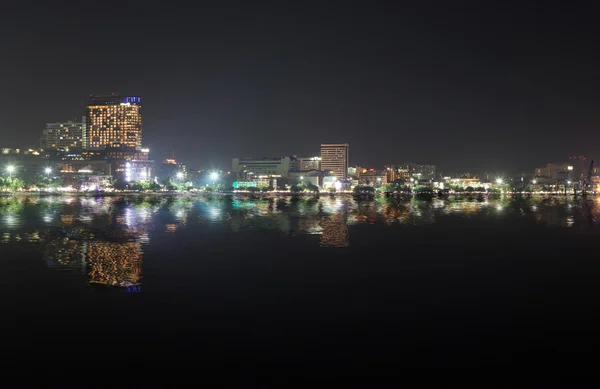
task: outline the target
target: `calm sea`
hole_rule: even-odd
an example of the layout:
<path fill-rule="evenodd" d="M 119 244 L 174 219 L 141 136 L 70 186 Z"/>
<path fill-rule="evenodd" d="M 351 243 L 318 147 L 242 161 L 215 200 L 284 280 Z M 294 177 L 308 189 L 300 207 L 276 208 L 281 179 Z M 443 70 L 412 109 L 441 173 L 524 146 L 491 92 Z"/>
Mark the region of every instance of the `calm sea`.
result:
<path fill-rule="evenodd" d="M 511 366 L 532 363 L 557 366 L 574 358 L 596 359 L 600 281 L 600 201 L 557 197 L 540 198 L 384 199 L 356 201 L 350 197 L 324 197 L 311 199 L 230 197 L 139 196 L 121 197 L 0 197 L 0 293 L 3 310 L 3 352 L 20 366 L 64 360 L 64 369 L 103 365 L 118 369 L 165 368 L 172 366 L 261 366 L 279 372 L 325 367 L 331 374 L 358 374 L 362 371 L 393 371 L 404 367 Z"/>

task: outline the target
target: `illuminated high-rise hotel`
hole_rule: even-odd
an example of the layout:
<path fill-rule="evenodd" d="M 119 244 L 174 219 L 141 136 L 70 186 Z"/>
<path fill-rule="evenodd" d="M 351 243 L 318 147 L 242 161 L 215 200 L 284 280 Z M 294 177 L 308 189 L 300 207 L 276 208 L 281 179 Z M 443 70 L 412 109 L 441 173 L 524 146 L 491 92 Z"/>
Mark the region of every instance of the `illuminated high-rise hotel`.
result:
<path fill-rule="evenodd" d="M 321 144 L 321 171 L 332 172 L 338 180 L 346 180 L 348 174 L 349 148 L 349 144 Z"/>
<path fill-rule="evenodd" d="M 139 150 L 142 146 L 142 130 L 141 97 L 122 97 L 114 94 L 109 96 L 90 96 L 87 107 L 86 114 L 86 129 L 83 141 L 85 149 L 104 149 L 108 147 L 121 148 L 133 148 Z"/>

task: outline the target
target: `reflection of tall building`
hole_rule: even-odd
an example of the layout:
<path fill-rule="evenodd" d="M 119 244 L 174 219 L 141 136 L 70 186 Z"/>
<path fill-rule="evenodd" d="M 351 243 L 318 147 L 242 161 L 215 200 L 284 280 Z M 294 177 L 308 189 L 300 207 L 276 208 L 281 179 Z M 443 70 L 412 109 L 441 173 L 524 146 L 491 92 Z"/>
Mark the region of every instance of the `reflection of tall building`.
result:
<path fill-rule="evenodd" d="M 85 268 L 85 246 L 79 241 L 64 238 L 51 241 L 44 249 L 43 256 L 49 266 L 69 270 L 77 270 L 82 272 Z"/>
<path fill-rule="evenodd" d="M 120 286 L 131 284 L 137 284 L 141 283 L 142 250 L 139 242 L 124 242 L 90 241 L 83 236 L 75 238 L 63 238 L 51 239 L 44 249 L 43 257 L 48 266 L 63 270 L 77 270 L 83 273 L 87 270 L 90 283 Z"/>
<path fill-rule="evenodd" d="M 140 284 L 142 275 L 141 267 L 142 265 L 142 251 L 139 242 L 119 242 L 93 241 L 88 244 L 87 251 L 87 257 L 89 269 L 89 282 L 110 285 Z"/>
<path fill-rule="evenodd" d="M 349 233 L 347 223 L 347 218 L 346 211 L 341 211 L 331 216 L 323 219 L 322 225 L 321 246 L 324 247 L 349 247 Z"/>

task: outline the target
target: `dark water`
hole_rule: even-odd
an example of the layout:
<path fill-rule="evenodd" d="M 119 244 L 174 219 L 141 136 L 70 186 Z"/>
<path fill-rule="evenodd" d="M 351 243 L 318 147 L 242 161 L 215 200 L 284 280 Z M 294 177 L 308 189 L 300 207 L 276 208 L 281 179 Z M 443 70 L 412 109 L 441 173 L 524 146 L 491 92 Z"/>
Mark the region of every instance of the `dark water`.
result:
<path fill-rule="evenodd" d="M 254 365 L 277 373 L 317 368 L 341 375 L 394 371 L 404 367 L 501 366 L 537 364 L 559 366 L 576 358 L 586 361 L 596 360 L 600 282 L 600 228 L 596 224 L 600 202 L 560 198 L 508 199 L 384 200 L 358 202 L 350 198 L 287 199 L 139 197 L 120 198 L 36 197 L 0 198 L 0 290 L 3 310 L 4 352 L 19 367 L 62 361 L 72 369 L 99 364 L 119 369 L 157 369 L 162 372 L 175 366 L 230 367 L 231 371 Z"/>

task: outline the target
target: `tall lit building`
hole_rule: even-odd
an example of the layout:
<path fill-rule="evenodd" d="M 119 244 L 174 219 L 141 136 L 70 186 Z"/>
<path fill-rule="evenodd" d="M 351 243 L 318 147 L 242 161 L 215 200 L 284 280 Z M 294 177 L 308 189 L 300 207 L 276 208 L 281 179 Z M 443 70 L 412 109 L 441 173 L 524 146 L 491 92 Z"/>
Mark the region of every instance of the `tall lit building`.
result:
<path fill-rule="evenodd" d="M 86 129 L 84 139 L 84 147 L 90 149 L 104 149 L 108 147 L 118 148 L 123 147 L 131 148 L 139 150 L 142 146 L 142 128 L 141 97 L 121 97 L 118 95 L 114 94 L 109 96 L 90 96 L 86 112 Z"/>
<path fill-rule="evenodd" d="M 81 148 L 83 145 L 83 136 L 85 129 L 86 118 L 84 116 L 80 122 L 72 121 L 49 123 L 46 124 L 46 128 L 44 129 L 41 147 L 47 150 L 68 150 L 70 148 Z"/>
<path fill-rule="evenodd" d="M 348 175 L 349 159 L 349 144 L 321 144 L 321 171 L 332 172 L 338 180 L 346 180 Z"/>

